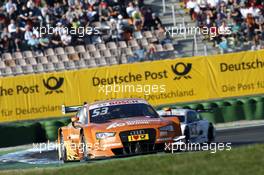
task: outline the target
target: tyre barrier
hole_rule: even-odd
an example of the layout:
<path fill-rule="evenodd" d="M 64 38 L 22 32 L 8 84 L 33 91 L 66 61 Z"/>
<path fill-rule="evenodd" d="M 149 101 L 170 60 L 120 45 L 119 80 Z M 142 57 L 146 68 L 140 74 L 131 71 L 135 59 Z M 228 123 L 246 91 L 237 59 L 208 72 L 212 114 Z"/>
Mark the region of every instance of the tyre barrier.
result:
<path fill-rule="evenodd" d="M 241 101 L 235 100 L 230 100 L 226 101 L 222 101 L 218 102 L 217 103 L 219 107 L 224 120 L 224 122 L 231 122 L 240 120 L 244 120 L 245 118 L 244 112 L 243 109 L 243 103 Z"/>
<path fill-rule="evenodd" d="M 64 118 L 64 119 L 48 121 L 35 122 L 29 121 L 31 122 L 25 122 L 6 124 L 1 124 L 0 127 L 0 139 L 5 141 L 0 142 L 0 148 L 5 147 L 21 145 L 26 144 L 37 143 L 46 142 L 47 140 L 51 141 L 55 141 L 57 138 L 58 127 L 65 126 L 70 123 L 70 119 L 68 118 Z"/>
<path fill-rule="evenodd" d="M 16 125 L 17 124 L 1 125 L 0 126 L 0 134 L 1 140 L 5 140 L 3 141 L 0 142 L 0 147 L 4 147 L 15 146 L 24 144 L 35 143 L 44 142 L 46 139 L 44 134 L 45 132 L 39 122 L 33 122 L 35 123 L 30 122 L 32 123 L 25 123 L 24 125 L 20 124 Z"/>
<path fill-rule="evenodd" d="M 257 120 L 264 119 L 264 96 L 259 96 L 257 97 L 250 97 L 234 99 L 213 101 L 206 102 L 200 103 L 186 104 L 179 104 L 163 105 L 156 108 L 157 109 L 163 109 L 164 107 L 168 107 L 173 108 L 180 107 L 188 109 L 200 110 L 207 109 L 212 109 L 211 111 L 199 113 L 203 118 L 207 119 L 211 122 L 216 123 L 220 123 L 236 121 L 241 120 Z M 55 141 L 57 138 L 58 128 L 62 126 L 67 126 L 70 122 L 70 118 L 64 118 L 62 119 L 52 120 L 37 122 L 22 122 L 14 124 L 0 124 L 0 138 L 5 141 L 0 143 L 0 148 L 3 147 L 13 146 L 32 143 L 38 143 L 48 141 L 46 140 Z"/>
<path fill-rule="evenodd" d="M 55 120 L 53 121 L 49 121 L 43 122 L 43 126 L 45 129 L 46 136 L 47 140 L 52 141 L 58 140 L 57 139 L 58 133 L 58 129 L 63 126 L 64 126 L 64 123 L 60 121 Z"/>
<path fill-rule="evenodd" d="M 66 118 L 59 120 L 63 125 L 63 126 L 67 126 L 71 121 L 71 119 L 69 118 Z"/>
<path fill-rule="evenodd" d="M 245 120 L 253 120 L 255 119 L 256 107 L 256 100 L 252 98 L 244 98 L 246 99 L 241 99 L 241 100 L 243 103 L 243 108 L 245 116 Z"/>
<path fill-rule="evenodd" d="M 254 99 L 256 102 L 256 110 L 254 114 L 254 119 L 257 120 L 264 119 L 264 97 L 255 97 Z"/>
<path fill-rule="evenodd" d="M 190 109 L 197 110 L 202 110 L 203 109 L 203 105 L 200 103 L 196 103 L 194 104 L 190 104 L 188 105 Z"/>
<path fill-rule="evenodd" d="M 212 103 L 202 103 L 203 107 L 203 108 L 205 111 L 200 113 L 200 115 L 201 115 L 203 119 L 207 119 L 209 121 L 213 123 L 223 123 L 224 121 L 221 111 L 222 110 L 218 107 L 217 103 L 210 102 Z"/>

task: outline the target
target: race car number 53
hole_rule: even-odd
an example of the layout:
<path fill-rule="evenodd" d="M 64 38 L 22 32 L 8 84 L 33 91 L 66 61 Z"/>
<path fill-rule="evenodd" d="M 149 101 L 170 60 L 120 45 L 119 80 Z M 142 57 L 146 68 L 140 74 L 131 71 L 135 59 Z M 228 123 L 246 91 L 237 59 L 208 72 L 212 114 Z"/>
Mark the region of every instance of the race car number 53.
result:
<path fill-rule="evenodd" d="M 108 107 L 102 107 L 104 108 L 100 108 L 94 109 L 91 117 L 96 117 L 102 115 L 106 115 L 108 112 Z"/>

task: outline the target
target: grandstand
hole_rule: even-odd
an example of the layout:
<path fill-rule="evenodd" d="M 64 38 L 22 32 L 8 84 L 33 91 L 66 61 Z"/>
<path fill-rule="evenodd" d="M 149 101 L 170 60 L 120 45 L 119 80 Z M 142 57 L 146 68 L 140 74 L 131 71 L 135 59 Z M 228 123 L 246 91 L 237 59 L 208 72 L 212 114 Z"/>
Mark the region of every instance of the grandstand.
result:
<path fill-rule="evenodd" d="M 136 62 L 143 61 L 201 55 L 208 55 L 246 50 L 258 50 L 264 48 L 263 40 L 264 32 L 263 1 L 259 0 L 186 0 L 182 1 L 176 0 L 160 0 L 84 0 L 77 1 L 73 0 L 64 1 L 41 0 L 6 0 L 0 2 L 0 33 L 1 37 L 0 46 L 1 57 L 0 62 L 0 76 L 13 76 L 25 74 L 70 70 Z M 166 30 L 169 26 L 208 27 L 216 26 L 222 28 L 226 25 L 232 29 L 232 35 L 224 35 L 217 33 L 216 37 L 211 37 L 203 34 L 171 36 Z M 89 32 L 77 29 L 86 29 L 90 28 Z M 70 29 L 78 32 L 70 33 Z"/>

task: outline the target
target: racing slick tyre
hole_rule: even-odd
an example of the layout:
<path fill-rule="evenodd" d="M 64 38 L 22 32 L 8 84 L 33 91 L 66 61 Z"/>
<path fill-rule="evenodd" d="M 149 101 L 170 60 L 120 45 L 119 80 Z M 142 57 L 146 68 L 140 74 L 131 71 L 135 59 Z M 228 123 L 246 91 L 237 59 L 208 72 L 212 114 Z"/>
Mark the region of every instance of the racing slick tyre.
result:
<path fill-rule="evenodd" d="M 81 137 L 81 146 L 82 148 L 81 149 L 83 153 L 83 158 L 81 159 L 85 161 L 89 159 L 88 152 L 87 143 L 84 135 L 82 132 Z"/>
<path fill-rule="evenodd" d="M 61 132 L 60 135 L 60 139 L 59 137 L 60 141 L 59 150 L 58 149 L 59 153 L 59 160 L 62 160 L 64 163 L 67 162 L 67 151 L 64 144 L 63 134 Z"/>
<path fill-rule="evenodd" d="M 190 132 L 188 127 L 186 127 L 184 132 L 185 138 L 185 142 L 186 144 L 190 142 Z"/>
<path fill-rule="evenodd" d="M 214 141 L 215 139 L 215 130 L 213 125 L 212 124 L 211 122 L 208 129 L 208 143 L 210 143 Z"/>

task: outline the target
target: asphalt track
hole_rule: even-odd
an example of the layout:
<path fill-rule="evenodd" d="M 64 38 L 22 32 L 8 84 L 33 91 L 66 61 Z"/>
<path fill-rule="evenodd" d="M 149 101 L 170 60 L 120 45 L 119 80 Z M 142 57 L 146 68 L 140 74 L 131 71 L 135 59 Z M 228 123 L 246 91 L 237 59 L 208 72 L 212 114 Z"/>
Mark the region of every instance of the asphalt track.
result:
<path fill-rule="evenodd" d="M 252 126 L 237 128 L 225 129 L 217 130 L 216 135 L 216 142 L 231 142 L 232 144 L 232 146 L 240 146 L 250 144 L 257 144 L 264 143 L 264 125 L 259 125 L 261 126 Z"/>
<path fill-rule="evenodd" d="M 264 142 L 264 125 L 260 125 L 262 126 L 252 126 L 237 128 L 233 128 L 216 130 L 216 142 L 219 143 L 231 143 L 232 147 L 248 145 L 249 144 L 263 144 Z M 60 164 L 61 162 L 57 160 L 57 153 L 55 150 L 49 151 L 45 151 L 41 153 L 37 152 L 36 150 L 30 149 L 31 150 L 27 150 L 15 152 L 0 156 L 0 170 L 6 168 L 3 168 L 7 165 L 14 163 L 19 163 L 28 164 L 33 167 L 37 165 L 53 165 Z M 24 164 L 22 167 L 23 168 Z"/>

